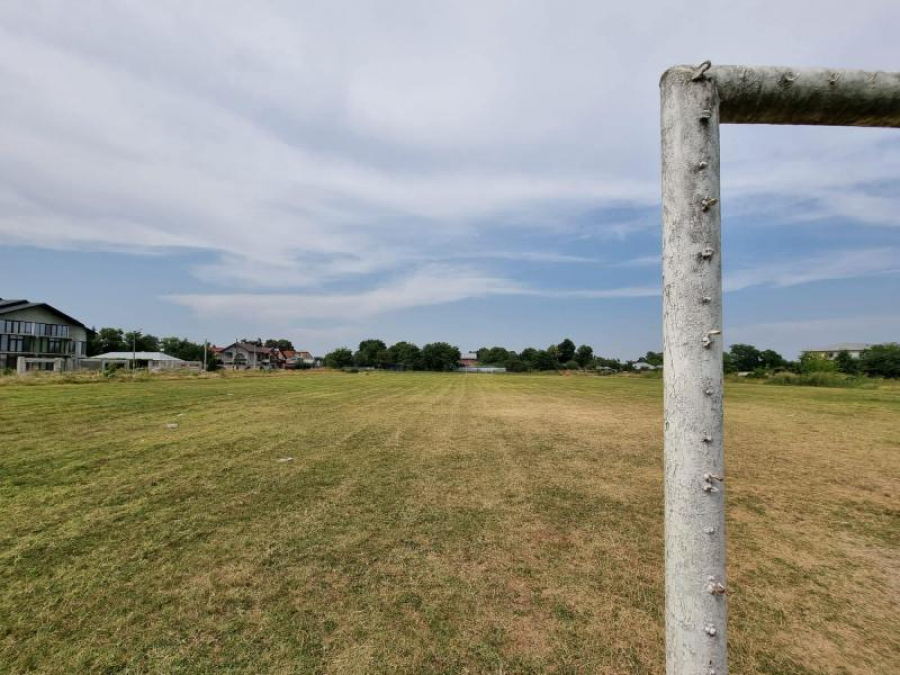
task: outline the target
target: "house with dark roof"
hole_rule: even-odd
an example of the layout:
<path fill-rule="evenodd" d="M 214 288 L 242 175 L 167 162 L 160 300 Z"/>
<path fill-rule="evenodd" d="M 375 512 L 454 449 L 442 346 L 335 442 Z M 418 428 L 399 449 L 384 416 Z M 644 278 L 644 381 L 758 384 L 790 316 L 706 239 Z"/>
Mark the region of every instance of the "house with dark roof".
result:
<path fill-rule="evenodd" d="M 17 368 L 21 356 L 28 369 L 53 369 L 56 364 L 67 370 L 77 368 L 80 360 L 86 355 L 87 327 L 80 321 L 44 302 L 33 302 L 23 299 L 0 299 L 0 369 Z"/>
<path fill-rule="evenodd" d="M 240 370 L 247 369 L 268 369 L 273 367 L 272 349 L 245 342 L 236 342 L 226 347 L 213 349 L 219 367 L 226 369 Z"/>

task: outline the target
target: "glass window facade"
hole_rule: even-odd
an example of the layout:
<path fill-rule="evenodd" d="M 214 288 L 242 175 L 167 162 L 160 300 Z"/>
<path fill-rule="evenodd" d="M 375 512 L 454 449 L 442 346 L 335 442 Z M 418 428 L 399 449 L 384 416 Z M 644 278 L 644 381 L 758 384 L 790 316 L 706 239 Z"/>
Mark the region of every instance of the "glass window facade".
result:
<path fill-rule="evenodd" d="M 14 320 L 4 320 L 0 322 L 0 332 L 8 334 L 30 335 L 60 338 L 69 338 L 69 326 L 58 324 L 39 323 L 26 321 Z"/>
<path fill-rule="evenodd" d="M 69 327 L 64 325 L 39 323 L 14 320 L 0 320 L 0 353 L 44 355 L 74 355 L 83 356 L 86 351 L 84 341 L 76 341 L 69 339 Z"/>

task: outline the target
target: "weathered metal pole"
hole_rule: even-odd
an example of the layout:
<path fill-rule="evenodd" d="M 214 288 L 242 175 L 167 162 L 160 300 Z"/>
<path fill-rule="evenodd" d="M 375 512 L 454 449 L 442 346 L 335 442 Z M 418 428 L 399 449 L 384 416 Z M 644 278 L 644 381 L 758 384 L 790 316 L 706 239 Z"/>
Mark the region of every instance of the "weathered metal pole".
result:
<path fill-rule="evenodd" d="M 725 578 L 722 327 L 719 186 L 719 100 L 716 86 L 701 70 L 677 69 L 668 70 L 661 80 L 662 109 L 663 301 L 665 417 L 665 501 L 667 674 L 721 675 L 727 672 Z"/>
<path fill-rule="evenodd" d="M 666 650 L 668 675 L 723 675 L 727 674 L 724 499 L 721 241 L 719 199 L 719 123 L 803 124 L 881 127 L 900 127 L 900 73 L 772 67 L 712 66 L 707 62 L 696 68 L 681 65 L 668 70 L 661 79 L 662 116 L 663 294 L 665 421 Z"/>

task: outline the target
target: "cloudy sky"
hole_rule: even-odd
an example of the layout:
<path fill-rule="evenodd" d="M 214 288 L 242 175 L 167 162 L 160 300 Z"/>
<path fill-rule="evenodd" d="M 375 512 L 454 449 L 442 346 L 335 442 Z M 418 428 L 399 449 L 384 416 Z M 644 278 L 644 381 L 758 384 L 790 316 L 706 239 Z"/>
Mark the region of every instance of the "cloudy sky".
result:
<path fill-rule="evenodd" d="M 367 2 L 6 2 L 0 14 L 0 296 L 47 301 L 95 326 L 114 325 L 225 343 L 237 337 L 285 337 L 316 353 L 366 338 L 452 341 L 465 350 L 485 345 L 543 346 L 567 336 L 606 355 L 631 358 L 661 346 L 658 78 L 671 64 L 712 62 L 897 70 L 900 4 L 894 0 L 830 0 L 766 2 Z M 900 340 L 900 130 L 757 127 L 722 129 L 725 342 L 749 341 L 791 354 L 812 343 Z"/>

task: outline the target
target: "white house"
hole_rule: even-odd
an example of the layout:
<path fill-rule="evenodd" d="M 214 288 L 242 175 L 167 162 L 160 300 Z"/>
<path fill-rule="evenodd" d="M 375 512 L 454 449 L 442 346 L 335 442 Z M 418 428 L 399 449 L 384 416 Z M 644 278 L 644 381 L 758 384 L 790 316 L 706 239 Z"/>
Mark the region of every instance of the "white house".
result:
<path fill-rule="evenodd" d="M 217 361 L 221 367 L 234 370 L 247 369 L 267 369 L 271 367 L 271 355 L 272 349 L 245 342 L 237 342 L 223 348 L 214 349 Z"/>
<path fill-rule="evenodd" d="M 839 343 L 828 346 L 803 350 L 802 354 L 810 354 L 820 358 L 831 360 L 835 359 L 840 352 L 845 351 L 853 358 L 858 359 L 863 351 L 873 345 L 866 343 Z"/>
<path fill-rule="evenodd" d="M 129 351 L 109 352 L 80 360 L 83 366 L 103 369 L 108 364 L 129 364 L 133 367 L 146 368 L 150 370 L 173 370 L 200 367 L 200 362 L 189 362 L 161 352 Z"/>

